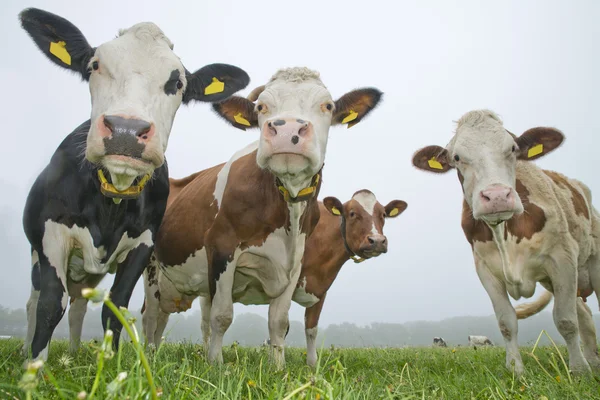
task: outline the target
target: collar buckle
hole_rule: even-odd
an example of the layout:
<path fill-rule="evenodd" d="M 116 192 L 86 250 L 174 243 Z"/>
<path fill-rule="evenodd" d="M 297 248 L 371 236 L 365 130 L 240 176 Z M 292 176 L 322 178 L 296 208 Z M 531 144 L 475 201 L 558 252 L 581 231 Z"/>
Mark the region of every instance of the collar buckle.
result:
<path fill-rule="evenodd" d="M 103 169 L 98 169 L 98 176 L 100 183 L 100 187 L 101 193 L 105 196 L 113 199 L 117 203 L 124 199 L 136 199 L 141 193 L 147 183 L 150 179 L 151 175 L 149 174 L 144 175 L 136 186 L 132 186 L 124 190 L 120 191 L 111 183 L 107 180 L 102 170 Z"/>

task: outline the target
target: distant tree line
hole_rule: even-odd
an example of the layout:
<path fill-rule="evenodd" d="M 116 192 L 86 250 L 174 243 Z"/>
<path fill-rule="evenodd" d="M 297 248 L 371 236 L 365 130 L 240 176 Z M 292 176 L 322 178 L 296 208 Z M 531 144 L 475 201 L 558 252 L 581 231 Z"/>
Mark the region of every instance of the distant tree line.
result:
<path fill-rule="evenodd" d="M 442 336 L 449 346 L 466 345 L 468 335 L 487 335 L 497 346 L 503 343 L 494 315 L 485 317 L 456 317 L 438 321 L 417 321 L 400 324 L 396 323 L 373 323 L 362 327 L 352 323 L 333 324 L 320 328 L 318 338 L 319 346 L 356 347 L 386 347 L 427 346 L 432 345 L 433 337 Z M 264 317 L 251 313 L 244 313 L 236 316 L 225 336 L 225 344 L 230 344 L 236 341 L 243 346 L 260 346 L 268 336 L 268 324 Z M 182 341 L 201 342 L 200 319 L 200 310 L 183 314 L 172 315 L 165 331 L 166 340 L 171 342 Z M 533 344 L 543 329 L 558 343 L 564 343 L 554 326 L 551 313 L 543 312 L 533 317 L 519 322 L 519 341 L 521 345 Z M 26 332 L 26 315 L 23 309 L 11 310 L 0 306 L 0 335 L 24 337 Z M 101 308 L 97 307 L 88 309 L 84 324 L 82 339 L 86 340 L 102 337 Z M 289 334 L 286 339 L 286 345 L 300 347 L 305 346 L 304 325 L 297 321 L 291 321 Z M 54 333 L 54 338 L 69 338 L 68 319 L 66 314 Z M 141 313 L 133 312 L 137 319 L 136 325 L 141 336 Z M 600 329 L 600 318 L 595 318 L 596 329 Z M 545 337 L 541 344 L 549 344 Z"/>

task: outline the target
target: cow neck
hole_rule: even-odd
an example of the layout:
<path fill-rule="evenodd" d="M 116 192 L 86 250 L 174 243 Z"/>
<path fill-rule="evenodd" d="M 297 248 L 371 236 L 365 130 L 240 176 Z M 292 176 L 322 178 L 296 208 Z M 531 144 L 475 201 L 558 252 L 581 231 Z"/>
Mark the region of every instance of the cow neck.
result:
<path fill-rule="evenodd" d="M 350 248 L 347 242 L 346 233 L 346 219 L 344 215 L 342 215 L 341 218 L 341 222 L 340 227 L 343 241 L 346 251 L 349 255 L 349 258 L 353 260 L 355 264 L 356 263 L 361 263 L 367 259 L 363 258 L 355 254 Z"/>
<path fill-rule="evenodd" d="M 318 184 L 320 180 L 320 175 L 318 172 L 311 180 L 310 186 L 300 190 L 297 196 L 293 197 L 290 193 L 285 187 L 279 178 L 276 178 L 276 184 L 279 191 L 282 195 L 284 199 L 287 203 L 297 203 L 302 201 L 306 201 L 314 197 L 315 193 L 316 193 Z"/>
<path fill-rule="evenodd" d="M 503 271 L 505 281 L 511 284 L 518 284 L 521 279 L 518 275 L 518 271 L 515 271 L 510 268 L 511 265 L 506 242 L 505 236 L 506 222 L 503 222 L 496 225 L 488 226 L 491 229 L 494 243 L 495 243 L 500 255 Z"/>
<path fill-rule="evenodd" d="M 107 180 L 102 169 L 98 169 L 97 172 L 98 178 L 100 182 L 100 191 L 104 196 L 112 199 L 115 204 L 119 204 L 124 199 L 128 200 L 131 199 L 137 199 L 152 176 L 149 174 L 144 175 L 139 181 L 137 185 L 133 185 L 126 189 L 121 191 L 117 189 L 114 185 Z"/>

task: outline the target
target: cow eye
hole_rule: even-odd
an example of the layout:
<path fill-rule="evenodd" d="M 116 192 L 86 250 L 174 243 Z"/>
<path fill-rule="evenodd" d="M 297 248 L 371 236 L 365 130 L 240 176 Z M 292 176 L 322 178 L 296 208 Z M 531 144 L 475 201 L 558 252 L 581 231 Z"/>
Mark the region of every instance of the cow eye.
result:
<path fill-rule="evenodd" d="M 181 80 L 178 80 L 177 83 L 177 89 L 179 89 L 179 90 L 183 88 L 183 84 Z"/>
<path fill-rule="evenodd" d="M 326 106 L 327 110 L 330 111 L 333 109 L 333 105 L 330 103 L 329 102 Z"/>
<path fill-rule="evenodd" d="M 454 159 L 456 162 L 460 161 L 460 159 L 459 155 L 454 155 Z"/>
<path fill-rule="evenodd" d="M 350 215 L 351 218 L 354 218 L 355 216 L 355 212 L 353 211 L 351 211 L 349 215 Z"/>
<path fill-rule="evenodd" d="M 257 109 L 260 113 L 263 109 L 263 105 L 258 105 Z"/>
<path fill-rule="evenodd" d="M 98 61 L 94 61 L 92 64 L 92 68 L 93 70 L 97 70 L 99 69 L 99 65 Z"/>
<path fill-rule="evenodd" d="M 516 151 L 516 147 L 514 144 L 512 147 L 512 152 L 514 153 Z"/>

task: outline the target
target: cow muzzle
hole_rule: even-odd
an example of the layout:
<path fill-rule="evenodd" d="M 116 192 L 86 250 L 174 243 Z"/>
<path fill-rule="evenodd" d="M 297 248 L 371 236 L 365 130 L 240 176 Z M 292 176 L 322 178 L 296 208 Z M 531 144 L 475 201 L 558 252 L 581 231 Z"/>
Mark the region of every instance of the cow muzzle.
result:
<path fill-rule="evenodd" d="M 490 224 L 495 225 L 510 219 L 514 214 L 519 212 L 518 207 L 517 196 L 515 190 L 508 186 L 500 184 L 489 185 L 485 190 L 480 191 L 473 212 L 474 218 L 478 219 L 482 219 Z"/>
<path fill-rule="evenodd" d="M 273 119 L 265 122 L 262 132 L 263 140 L 270 145 L 271 155 L 299 155 L 303 156 L 306 152 L 307 145 L 311 140 L 314 134 L 312 125 L 310 122 L 295 118 L 287 118 L 283 119 Z"/>
<path fill-rule="evenodd" d="M 368 258 L 376 257 L 382 254 L 387 252 L 387 246 L 388 244 L 387 239 L 384 235 L 378 234 L 371 234 L 365 238 L 361 245 L 359 249 L 360 254 L 364 255 Z"/>

